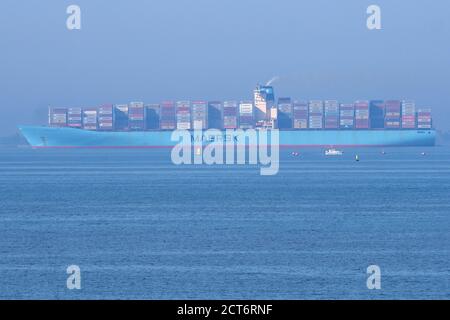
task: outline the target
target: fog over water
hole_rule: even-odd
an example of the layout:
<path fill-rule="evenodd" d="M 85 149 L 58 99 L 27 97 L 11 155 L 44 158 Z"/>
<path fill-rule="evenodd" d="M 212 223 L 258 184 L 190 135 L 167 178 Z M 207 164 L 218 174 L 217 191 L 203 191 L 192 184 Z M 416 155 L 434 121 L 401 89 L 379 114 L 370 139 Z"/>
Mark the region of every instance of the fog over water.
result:
<path fill-rule="evenodd" d="M 2 0 L 0 6 L 0 136 L 13 134 L 18 124 L 45 124 L 47 106 L 95 106 L 105 102 L 118 103 L 140 100 L 148 102 L 157 102 L 163 99 L 248 99 L 256 82 L 266 82 L 276 75 L 280 78 L 274 82 L 277 96 L 289 96 L 300 99 L 336 99 L 346 102 L 358 99 L 416 99 L 418 106 L 433 106 L 436 128 L 450 130 L 450 89 L 450 41 L 450 2 L 443 0 L 428 1 L 346 0 L 287 1 L 248 0 L 244 1 L 204 0 L 183 1 L 179 0 L 127 1 L 48 0 L 44 1 Z M 67 30 L 66 25 L 66 8 L 73 3 L 81 7 L 82 30 Z M 381 6 L 382 30 L 368 30 L 366 9 L 371 3 Z"/>

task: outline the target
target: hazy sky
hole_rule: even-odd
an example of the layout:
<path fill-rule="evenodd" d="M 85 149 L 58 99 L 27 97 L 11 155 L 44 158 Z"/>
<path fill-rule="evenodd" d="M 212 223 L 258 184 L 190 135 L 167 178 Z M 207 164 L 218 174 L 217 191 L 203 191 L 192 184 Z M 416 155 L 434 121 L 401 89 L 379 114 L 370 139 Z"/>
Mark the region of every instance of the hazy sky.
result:
<path fill-rule="evenodd" d="M 276 75 L 281 78 L 275 85 L 276 95 L 304 99 L 338 99 L 344 102 L 359 99 L 416 99 L 418 106 L 433 106 L 436 127 L 450 130 L 450 0 L 370 0 L 272 0 L 109 0 L 44 0 L 40 1 L 2 0 L 0 5 L 0 135 L 14 133 L 16 124 L 37 123 L 45 118 L 47 106 L 94 106 L 107 102 L 117 103 L 133 101 L 157 102 L 163 99 L 242 99 L 251 97 L 251 91 L 257 82 L 264 82 Z M 382 30 L 369 31 L 366 26 L 366 8 L 372 4 L 380 5 L 382 12 Z M 82 30 L 69 31 L 66 27 L 66 7 L 74 3 L 81 7 Z"/>

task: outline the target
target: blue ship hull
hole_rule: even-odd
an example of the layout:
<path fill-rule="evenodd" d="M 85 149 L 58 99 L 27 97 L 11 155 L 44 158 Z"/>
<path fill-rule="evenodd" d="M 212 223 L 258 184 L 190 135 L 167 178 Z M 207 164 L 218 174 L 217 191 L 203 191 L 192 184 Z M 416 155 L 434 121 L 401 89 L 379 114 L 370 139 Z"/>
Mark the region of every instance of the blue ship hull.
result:
<path fill-rule="evenodd" d="M 111 132 L 92 131 L 69 128 L 60 128 L 40 126 L 20 126 L 20 130 L 31 146 L 37 148 L 66 147 L 103 148 L 133 148 L 172 147 L 179 142 L 171 140 L 172 131 Z M 400 146 L 435 146 L 436 130 L 421 130 L 415 129 L 413 130 L 293 130 L 279 131 L 280 147 L 351 147 Z M 192 131 L 191 135 L 192 141 L 200 139 L 206 143 L 212 138 L 206 133 L 199 133 Z M 237 131 L 232 138 L 235 145 L 245 144 L 245 139 Z M 221 132 L 225 136 L 225 131 Z"/>

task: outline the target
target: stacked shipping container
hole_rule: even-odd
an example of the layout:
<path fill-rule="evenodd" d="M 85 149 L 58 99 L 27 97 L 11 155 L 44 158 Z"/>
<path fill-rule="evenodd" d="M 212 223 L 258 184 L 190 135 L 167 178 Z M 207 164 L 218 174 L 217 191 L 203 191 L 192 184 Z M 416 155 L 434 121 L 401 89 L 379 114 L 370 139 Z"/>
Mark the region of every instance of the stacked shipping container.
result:
<path fill-rule="evenodd" d="M 384 128 L 389 129 L 400 129 L 401 127 L 401 101 L 397 100 L 387 100 L 385 103 L 385 111 Z"/>
<path fill-rule="evenodd" d="M 278 124 L 278 128 L 283 129 L 289 129 L 293 127 L 293 105 L 291 101 L 291 98 L 279 98 L 278 101 L 278 113 L 277 118 Z"/>
<path fill-rule="evenodd" d="M 238 126 L 238 103 L 235 101 L 225 101 L 223 104 L 223 128 L 226 129 L 236 129 Z"/>
<path fill-rule="evenodd" d="M 97 124 L 98 118 L 97 119 L 98 113 L 98 109 L 96 108 L 84 108 L 83 111 L 83 128 L 86 130 L 97 130 L 98 126 Z"/>
<path fill-rule="evenodd" d="M 82 108 L 68 108 L 67 116 L 68 116 L 67 120 L 67 124 L 69 127 L 76 128 L 82 128 Z"/>
<path fill-rule="evenodd" d="M 431 108 L 422 108 L 417 110 L 417 128 L 420 129 L 431 129 L 432 127 L 432 121 L 431 112 Z"/>
<path fill-rule="evenodd" d="M 160 105 L 158 104 L 151 104 L 145 106 L 145 120 L 146 118 L 145 125 L 147 130 L 155 130 L 160 129 Z"/>
<path fill-rule="evenodd" d="M 196 130 L 205 130 L 208 128 L 207 119 L 207 113 L 208 105 L 206 101 L 194 101 L 193 100 L 191 109 L 192 117 L 192 128 Z"/>
<path fill-rule="evenodd" d="M 370 102 L 370 110 L 369 114 L 370 122 L 370 127 L 374 129 L 379 129 L 384 128 L 385 116 L 385 105 L 384 101 L 380 100 L 374 100 Z"/>
<path fill-rule="evenodd" d="M 114 109 L 114 126 L 116 130 L 122 131 L 126 131 L 129 129 L 128 106 L 127 104 L 119 104 L 121 105 L 116 105 Z"/>
<path fill-rule="evenodd" d="M 243 129 L 247 129 L 254 128 L 255 123 L 254 114 L 253 102 L 249 101 L 241 101 L 239 105 L 239 128 Z"/>
<path fill-rule="evenodd" d="M 295 129 L 308 129 L 309 110 L 307 102 L 299 101 L 295 101 L 293 104 L 293 125 Z"/>
<path fill-rule="evenodd" d="M 144 103 L 142 102 L 131 102 L 129 105 L 128 113 L 129 123 L 129 129 L 135 131 L 143 131 L 145 128 L 145 116 Z"/>
<path fill-rule="evenodd" d="M 324 109 L 325 117 L 325 123 L 324 125 L 325 129 L 337 129 L 339 126 L 339 105 L 338 101 L 334 100 L 329 100 L 325 101 Z"/>
<path fill-rule="evenodd" d="M 164 130 L 172 130 L 176 129 L 176 110 L 175 105 L 173 101 L 164 101 L 161 103 L 160 116 L 160 128 Z"/>
<path fill-rule="evenodd" d="M 369 121 L 369 101 L 364 100 L 360 100 L 355 102 L 355 128 L 358 129 L 369 129 L 370 126 Z"/>
<path fill-rule="evenodd" d="M 212 101 L 208 103 L 208 113 L 207 111 L 208 117 L 208 127 L 211 128 L 218 129 L 222 129 L 223 127 L 223 111 L 222 102 L 218 101 Z"/>
<path fill-rule="evenodd" d="M 353 129 L 354 127 L 354 121 L 355 115 L 354 104 L 340 104 L 340 128 L 343 129 Z"/>
<path fill-rule="evenodd" d="M 106 130 L 106 131 L 115 129 L 114 128 L 113 123 L 113 107 L 111 104 L 107 104 L 102 106 L 98 108 L 98 126 L 99 130 Z"/>
<path fill-rule="evenodd" d="M 402 104 L 402 128 L 406 128 L 408 129 L 415 128 L 416 126 L 416 117 L 415 102 L 413 101 L 403 101 Z"/>
<path fill-rule="evenodd" d="M 209 128 L 224 129 L 275 128 L 277 122 L 279 129 L 356 129 L 416 129 L 432 129 L 431 108 L 416 109 L 414 101 L 387 100 L 357 101 L 353 104 L 339 104 L 334 100 L 321 101 L 313 100 L 308 103 L 301 101 L 292 102 L 290 98 L 280 98 L 276 107 L 270 109 L 270 120 L 256 122 L 254 104 L 250 101 L 227 101 L 223 103 L 219 101 L 183 101 L 174 102 L 170 101 L 164 101 L 160 104 L 145 105 L 141 102 L 113 106 L 109 104 L 94 108 L 49 108 L 49 125 L 62 127 L 66 126 L 91 130 L 116 130 L 120 131 L 133 130 L 139 131 L 148 130 L 173 130 L 177 128 L 187 130 L 193 129 L 204 130 Z"/>
<path fill-rule="evenodd" d="M 309 103 L 309 128 L 312 129 L 322 129 L 323 127 L 323 111 L 324 105 L 322 101 L 316 100 L 311 100 Z"/>
<path fill-rule="evenodd" d="M 49 115 L 48 122 L 50 126 L 61 126 L 59 127 L 67 126 L 67 109 L 65 108 L 49 108 Z"/>
<path fill-rule="evenodd" d="M 176 104 L 176 126 L 178 130 L 187 130 L 191 129 L 191 106 L 190 101 L 178 101 Z"/>

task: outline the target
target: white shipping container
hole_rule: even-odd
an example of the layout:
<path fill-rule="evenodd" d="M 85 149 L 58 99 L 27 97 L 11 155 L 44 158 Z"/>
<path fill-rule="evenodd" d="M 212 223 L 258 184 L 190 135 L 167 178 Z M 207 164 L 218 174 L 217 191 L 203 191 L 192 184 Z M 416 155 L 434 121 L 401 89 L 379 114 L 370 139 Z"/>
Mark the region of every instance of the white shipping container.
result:
<path fill-rule="evenodd" d="M 310 101 L 309 104 L 309 113 L 323 114 L 323 102 L 321 101 Z"/>
<path fill-rule="evenodd" d="M 414 115 L 416 107 L 415 106 L 415 102 L 413 101 L 402 101 L 402 115 Z"/>
<path fill-rule="evenodd" d="M 353 117 L 354 115 L 354 111 L 352 110 L 341 110 L 340 112 L 340 116 L 343 117 Z"/>
<path fill-rule="evenodd" d="M 323 118 L 320 116 L 310 116 L 309 119 L 309 128 L 322 128 L 323 126 Z"/>
<path fill-rule="evenodd" d="M 50 123 L 55 124 L 66 124 L 64 123 L 68 122 L 63 119 L 55 119 Z"/>
<path fill-rule="evenodd" d="M 385 118 L 386 117 L 394 118 L 396 117 L 400 117 L 400 112 L 386 112 Z"/>
<path fill-rule="evenodd" d="M 193 129 L 196 130 L 201 130 L 206 129 L 205 126 L 205 125 L 204 121 L 200 120 L 194 120 L 193 123 Z"/>
<path fill-rule="evenodd" d="M 190 122 L 177 122 L 177 129 L 180 130 L 189 130 L 191 129 L 191 125 Z"/>
<path fill-rule="evenodd" d="M 324 106 L 323 105 L 323 101 L 319 100 L 310 100 L 309 102 L 309 106 L 320 107 Z"/>
<path fill-rule="evenodd" d="M 241 103 L 239 106 L 240 115 L 241 114 L 253 114 L 253 104 L 247 103 Z"/>
<path fill-rule="evenodd" d="M 112 116 L 101 116 L 103 117 L 99 117 L 99 121 L 111 121 L 113 120 Z"/>
<path fill-rule="evenodd" d="M 339 112 L 339 105 L 338 101 L 334 100 L 328 100 L 326 101 L 325 102 L 325 108 L 324 106 L 325 112 L 326 114 L 337 113 Z"/>
<path fill-rule="evenodd" d="M 112 113 L 112 111 L 110 110 L 99 110 L 98 114 L 101 115 L 111 115 Z"/>
<path fill-rule="evenodd" d="M 237 126 L 237 118 L 235 117 L 231 117 L 231 116 L 229 117 L 224 117 L 224 123 L 223 121 L 224 127 L 225 128 L 236 128 Z"/>
<path fill-rule="evenodd" d="M 343 125 L 353 125 L 354 121 L 353 119 L 340 119 L 340 124 Z"/>
<path fill-rule="evenodd" d="M 130 105 L 130 107 L 138 108 L 142 108 L 144 107 L 144 103 L 142 102 L 131 102 Z"/>
<path fill-rule="evenodd" d="M 299 129 L 307 129 L 308 127 L 308 123 L 306 119 L 294 119 L 294 128 Z"/>
<path fill-rule="evenodd" d="M 128 105 L 124 104 L 120 104 L 122 105 L 116 105 L 116 109 L 122 112 L 127 114 L 128 112 Z"/>

